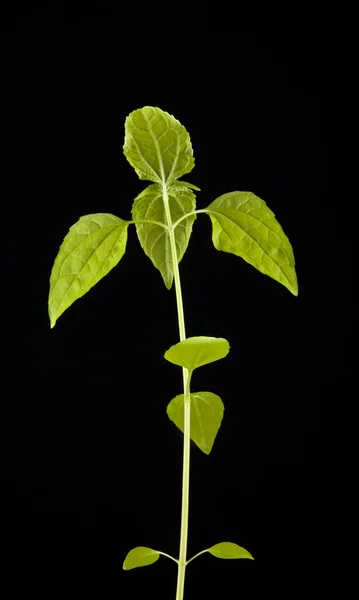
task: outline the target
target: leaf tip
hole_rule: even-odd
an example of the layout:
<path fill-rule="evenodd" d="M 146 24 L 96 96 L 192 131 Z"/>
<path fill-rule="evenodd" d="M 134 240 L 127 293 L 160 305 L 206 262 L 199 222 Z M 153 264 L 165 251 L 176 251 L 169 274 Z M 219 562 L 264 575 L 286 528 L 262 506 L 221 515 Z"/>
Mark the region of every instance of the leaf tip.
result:
<path fill-rule="evenodd" d="M 201 444 L 203 445 L 199 445 L 200 450 L 205 454 L 208 456 L 210 453 L 212 449 L 213 445 L 212 446 Z"/>
<path fill-rule="evenodd" d="M 164 281 L 166 289 L 169 290 L 172 288 L 173 278 L 173 277 L 169 279 L 165 279 L 164 277 Z"/>
<path fill-rule="evenodd" d="M 295 283 L 290 286 L 289 290 L 296 298 L 298 295 L 298 283 L 296 279 Z"/>

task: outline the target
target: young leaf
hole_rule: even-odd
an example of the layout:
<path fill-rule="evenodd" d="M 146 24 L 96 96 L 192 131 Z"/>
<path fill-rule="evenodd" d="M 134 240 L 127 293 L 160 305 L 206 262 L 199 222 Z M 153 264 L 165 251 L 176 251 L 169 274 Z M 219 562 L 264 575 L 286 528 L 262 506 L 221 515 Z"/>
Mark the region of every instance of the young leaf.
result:
<path fill-rule="evenodd" d="M 181 180 L 179 181 L 174 181 L 171 185 L 171 187 L 185 187 L 193 189 L 196 191 L 201 191 L 200 188 L 193 184 Z"/>
<path fill-rule="evenodd" d="M 53 266 L 50 278 L 50 289 L 48 303 L 50 321 L 52 329 L 61 314 L 76 300 L 85 294 L 119 262 L 125 252 L 127 239 L 127 228 L 130 223 L 110 214 L 97 213 L 80 217 L 78 222 L 71 227 L 61 245 Z"/>
<path fill-rule="evenodd" d="M 276 219 L 274 214 L 260 198 L 249 192 L 241 192 L 235 191 L 221 196 L 215 200 L 205 209 L 212 221 L 212 240 L 216 249 L 239 256 L 263 273 L 274 279 L 289 289 L 294 295 L 298 295 L 298 288 L 293 251 L 290 243 Z"/>
<path fill-rule="evenodd" d="M 210 392 L 197 392 L 190 395 L 190 412 L 191 416 L 190 429 L 190 437 L 203 452 L 208 455 L 211 450 L 222 420 L 224 411 L 224 406 L 220 397 Z M 172 399 L 167 408 L 167 412 L 168 416 L 179 429 L 184 433 L 184 395 L 182 394 Z"/>
<path fill-rule="evenodd" d="M 148 547 L 136 547 L 130 551 L 127 555 L 123 564 L 123 569 L 128 570 L 139 567 L 147 566 L 157 561 L 161 553 Z"/>
<path fill-rule="evenodd" d="M 253 560 L 253 556 L 246 550 L 238 545 L 230 542 L 223 542 L 215 545 L 206 550 L 211 554 L 216 557 L 224 559 L 236 559 L 245 558 Z"/>
<path fill-rule="evenodd" d="M 130 113 L 125 122 L 125 141 L 123 149 L 127 159 L 141 180 L 148 180 L 169 186 L 174 180 L 191 171 L 194 166 L 193 152 L 189 134 L 181 123 L 171 115 L 156 107 L 146 106 Z"/>
<path fill-rule="evenodd" d="M 228 341 L 223 338 L 200 336 L 190 337 L 174 345 L 167 350 L 164 356 L 168 361 L 179 366 L 184 367 L 191 371 L 201 366 L 205 365 L 223 358 L 228 354 L 230 346 Z"/>
<path fill-rule="evenodd" d="M 160 271 L 167 289 L 171 288 L 173 280 L 173 260 L 171 250 L 161 186 L 153 183 L 140 193 L 134 201 L 132 208 L 132 217 L 135 222 L 138 238 L 145 253 L 151 260 L 155 267 Z M 196 204 L 195 195 L 188 188 L 171 187 L 168 192 L 168 199 L 172 222 L 173 223 L 185 215 L 195 210 Z M 182 258 L 188 245 L 196 215 L 190 215 L 179 223 L 174 231 L 176 244 L 178 263 Z M 143 223 L 144 220 L 155 221 L 164 225 L 150 223 Z"/>

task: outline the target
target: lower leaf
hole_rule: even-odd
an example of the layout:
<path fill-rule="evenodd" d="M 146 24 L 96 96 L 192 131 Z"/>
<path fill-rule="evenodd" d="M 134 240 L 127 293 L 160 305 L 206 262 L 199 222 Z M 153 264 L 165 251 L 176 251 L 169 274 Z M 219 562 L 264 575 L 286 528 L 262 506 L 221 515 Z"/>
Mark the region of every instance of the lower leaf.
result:
<path fill-rule="evenodd" d="M 198 392 L 190 394 L 191 409 L 190 410 L 191 419 L 190 432 L 190 437 L 203 452 L 208 455 L 211 450 L 222 420 L 224 412 L 224 406 L 220 397 L 210 392 Z M 167 407 L 167 413 L 169 417 L 180 430 L 184 433 L 184 395 L 182 394 L 173 398 Z"/>
<path fill-rule="evenodd" d="M 133 549 L 128 553 L 123 564 L 123 569 L 128 570 L 139 567 L 147 566 L 157 561 L 161 553 L 148 547 L 141 547 L 141 546 Z"/>
<path fill-rule="evenodd" d="M 252 555 L 246 550 L 238 545 L 234 543 L 228 542 L 223 542 L 215 545 L 208 549 L 207 550 L 209 553 L 216 557 L 224 559 L 236 559 L 245 558 L 254 560 Z"/>

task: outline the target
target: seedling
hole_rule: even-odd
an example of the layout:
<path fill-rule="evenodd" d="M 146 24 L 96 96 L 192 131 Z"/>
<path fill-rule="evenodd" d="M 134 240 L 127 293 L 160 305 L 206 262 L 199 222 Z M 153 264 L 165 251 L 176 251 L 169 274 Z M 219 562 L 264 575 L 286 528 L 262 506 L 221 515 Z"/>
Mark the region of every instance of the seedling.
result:
<path fill-rule="evenodd" d="M 180 546 L 178 559 L 162 551 L 144 547 L 136 547 L 128 553 L 123 564 L 125 570 L 152 564 L 162 555 L 176 562 L 178 569 L 176 600 L 183 600 L 186 565 L 205 552 L 222 559 L 253 558 L 248 551 L 232 542 L 220 542 L 187 560 L 190 457 L 190 439 L 204 453 L 209 455 L 223 417 L 224 407 L 221 398 L 212 392 L 191 390 L 190 384 L 193 370 L 223 358 L 230 352 L 227 339 L 201 336 L 186 338 L 179 265 L 188 245 L 194 221 L 200 213 L 209 215 L 212 225 L 212 241 L 217 250 L 234 254 L 283 285 L 296 296 L 298 289 L 292 246 L 274 215 L 265 202 L 251 192 L 234 191 L 220 196 L 203 209 L 196 209 L 195 191 L 201 191 L 194 185 L 179 178 L 192 171 L 194 165 L 193 150 L 188 132 L 174 117 L 156 107 L 146 106 L 129 114 L 125 123 L 124 154 L 140 179 L 152 182 L 135 199 L 132 206 L 132 220 L 124 220 L 111 214 L 99 213 L 83 216 L 70 229 L 62 243 L 52 269 L 50 280 L 49 315 L 52 329 L 62 313 L 89 290 L 118 264 L 125 252 L 129 225 L 135 225 L 139 241 L 145 253 L 160 272 L 167 290 L 171 288 L 174 280 L 180 341 L 165 352 L 165 359 L 182 368 L 183 392 L 171 400 L 167 407 L 167 415 L 184 434 Z"/>

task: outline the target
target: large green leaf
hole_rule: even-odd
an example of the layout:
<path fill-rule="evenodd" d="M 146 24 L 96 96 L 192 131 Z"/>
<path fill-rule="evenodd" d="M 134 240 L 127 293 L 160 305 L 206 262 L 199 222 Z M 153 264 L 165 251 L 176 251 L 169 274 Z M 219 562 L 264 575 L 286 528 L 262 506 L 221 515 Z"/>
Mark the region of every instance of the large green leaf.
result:
<path fill-rule="evenodd" d="M 52 328 L 61 314 L 76 300 L 85 294 L 119 262 L 125 252 L 127 239 L 127 228 L 130 223 L 110 214 L 99 213 L 83 216 L 70 229 L 61 245 L 53 266 L 50 278 L 50 289 L 48 303 L 50 321 Z"/>
<path fill-rule="evenodd" d="M 148 547 L 136 547 L 130 551 L 127 555 L 123 564 L 123 569 L 128 570 L 139 567 L 147 566 L 157 561 L 161 553 Z"/>
<path fill-rule="evenodd" d="M 203 452 L 208 455 L 211 450 L 222 420 L 224 411 L 224 406 L 220 397 L 210 392 L 198 392 L 190 394 L 190 437 Z M 167 413 L 169 417 L 180 430 L 184 434 L 184 395 L 182 394 L 172 399 L 167 408 Z"/>
<path fill-rule="evenodd" d="M 207 549 L 207 551 L 216 557 L 224 559 L 232 559 L 247 558 L 253 560 L 253 556 L 246 550 L 238 545 L 234 543 L 228 542 L 223 542 L 215 545 Z"/>
<path fill-rule="evenodd" d="M 193 152 L 189 134 L 181 123 L 171 115 L 156 107 L 146 106 L 130 113 L 125 122 L 125 140 L 123 150 L 127 159 L 134 168 L 140 179 L 170 185 L 174 180 L 191 171 L 194 166 Z"/>
<path fill-rule="evenodd" d="M 211 218 L 213 230 L 212 239 L 216 249 L 239 256 L 263 273 L 274 279 L 289 289 L 294 295 L 298 295 L 298 287 L 295 269 L 295 262 L 292 247 L 282 228 L 276 219 L 274 214 L 260 198 L 249 192 L 241 192 L 235 191 L 221 196 L 212 202 L 205 210 Z"/>
<path fill-rule="evenodd" d="M 201 336 L 190 337 L 174 345 L 167 350 L 164 356 L 168 361 L 179 366 L 184 367 L 191 371 L 201 366 L 205 365 L 223 358 L 228 354 L 230 346 L 228 341 L 224 338 L 220 338 Z"/>
<path fill-rule="evenodd" d="M 167 289 L 170 289 L 173 281 L 173 259 L 171 250 L 169 232 L 161 186 L 157 184 L 151 184 L 135 200 L 132 207 L 132 217 L 135 222 L 137 233 L 141 246 L 156 268 L 160 271 Z M 189 189 L 182 187 L 171 187 L 168 192 L 168 200 L 172 223 L 170 225 L 185 215 L 195 210 L 196 204 L 195 195 Z M 196 214 L 193 214 L 182 220 L 176 227 L 174 231 L 178 263 L 181 260 L 187 248 Z M 144 220 L 155 221 L 160 224 L 140 222 Z"/>

